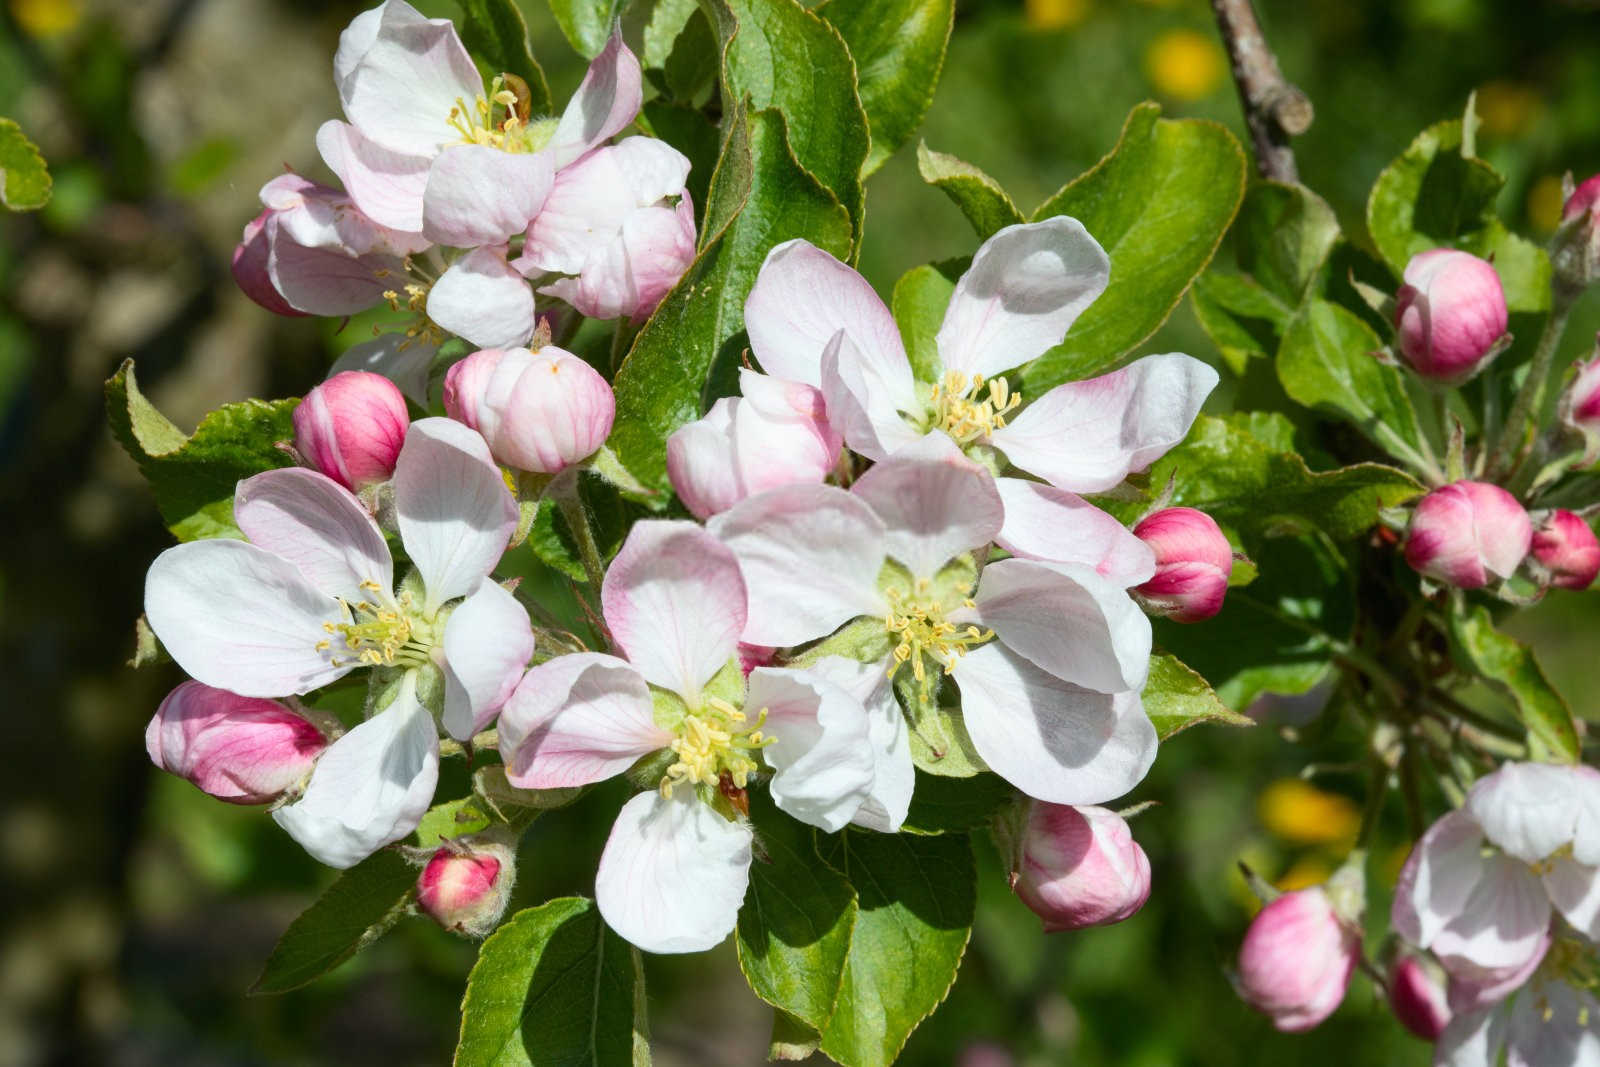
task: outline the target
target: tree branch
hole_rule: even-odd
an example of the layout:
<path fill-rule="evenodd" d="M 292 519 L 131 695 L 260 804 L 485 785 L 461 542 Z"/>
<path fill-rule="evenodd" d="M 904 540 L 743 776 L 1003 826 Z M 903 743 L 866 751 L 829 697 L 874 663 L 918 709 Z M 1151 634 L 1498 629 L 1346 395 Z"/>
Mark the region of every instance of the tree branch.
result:
<path fill-rule="evenodd" d="M 1233 76 L 1240 96 L 1246 122 L 1251 134 L 1258 171 L 1267 179 L 1298 183 L 1298 173 L 1289 138 L 1307 131 L 1314 117 L 1311 101 L 1303 92 L 1283 77 L 1276 59 L 1262 33 L 1250 0 L 1211 0 L 1220 33 L 1230 57 Z"/>

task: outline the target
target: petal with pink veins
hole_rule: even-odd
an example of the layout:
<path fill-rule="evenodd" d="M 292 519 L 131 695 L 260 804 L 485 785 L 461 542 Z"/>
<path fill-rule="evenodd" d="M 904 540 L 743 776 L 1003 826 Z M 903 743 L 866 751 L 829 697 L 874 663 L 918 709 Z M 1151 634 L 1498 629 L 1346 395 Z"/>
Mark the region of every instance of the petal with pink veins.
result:
<path fill-rule="evenodd" d="M 318 150 L 327 166 L 339 177 L 351 199 L 369 219 L 391 229 L 420 235 L 423 223 L 423 206 L 432 154 L 419 155 L 393 151 L 369 140 L 354 126 L 330 119 L 320 127 L 316 136 Z"/>
<path fill-rule="evenodd" d="M 884 377 L 882 364 L 868 360 L 845 330 L 841 328 L 829 342 L 822 352 L 821 387 L 831 422 L 855 451 L 877 462 L 919 441 L 924 435 L 907 421 L 903 414 L 916 406 L 913 390 L 901 387 L 906 383 Z"/>
<path fill-rule="evenodd" d="M 508 153 L 492 146 L 472 144 L 446 147 L 433 161 L 424 190 L 422 231 L 426 238 L 440 244 L 463 248 L 502 244 L 525 230 L 544 204 L 555 176 L 551 159 L 543 153 L 526 154 Z"/>
<path fill-rule="evenodd" d="M 445 698 L 442 722 L 451 737 L 464 742 L 485 728 L 512 694 L 534 653 L 535 642 L 527 612 L 511 593 L 490 578 L 483 579 L 476 590 L 450 614 L 443 635 Z"/>
<path fill-rule="evenodd" d="M 629 213 L 657 203 L 667 196 L 682 194 L 689 169 L 689 160 L 663 141 L 647 137 L 629 137 L 617 144 L 594 151 L 557 173 L 549 195 L 529 227 L 518 268 L 529 274 L 545 271 L 577 274 L 589 259 L 594 248 L 618 233 Z"/>
<path fill-rule="evenodd" d="M 1019 558 L 1084 565 L 1121 587 L 1134 587 L 1150 579 L 1155 571 L 1155 556 L 1150 547 L 1110 515 L 1075 494 L 1032 480 L 1005 477 L 995 480 L 1005 508 L 1005 523 L 995 542 Z"/>
<path fill-rule="evenodd" d="M 388 596 L 393 588 L 393 560 L 381 531 L 356 498 L 336 482 L 317 471 L 296 467 L 267 471 L 238 482 L 234 503 L 234 521 L 253 544 L 294 564 L 315 588 L 353 604 Z"/>
<path fill-rule="evenodd" d="M 1466 803 L 1491 843 L 1529 864 L 1538 863 L 1574 841 L 1583 820 L 1600 814 L 1600 804 L 1593 795 L 1600 790 L 1596 775 L 1584 773 L 1577 767 L 1533 762 L 1511 762 L 1473 784 Z"/>
<path fill-rule="evenodd" d="M 268 275 L 273 285 L 287 303 L 299 311 L 318 316 L 341 316 L 354 314 L 382 303 L 386 292 L 404 275 L 400 259 L 381 253 L 372 253 L 357 257 L 335 249 L 305 247 L 292 240 L 273 219 L 267 221 L 268 248 Z"/>
<path fill-rule="evenodd" d="M 555 788 L 585 785 L 619 775 L 643 756 L 671 745 L 673 735 L 655 724 L 649 687 L 636 669 L 621 659 L 600 653 L 576 653 L 557 657 L 530 669 L 502 709 L 498 725 L 499 747 L 511 783 L 521 788 Z"/>
<path fill-rule="evenodd" d="M 763 709 L 767 713 L 765 735 L 775 740 L 762 754 L 775 772 L 770 782 L 771 795 L 779 808 L 801 821 L 833 834 L 850 822 L 869 795 L 873 782 L 875 759 L 869 739 L 869 722 L 865 709 L 853 695 L 816 671 L 763 667 L 749 673 L 746 707 Z"/>
<path fill-rule="evenodd" d="M 271 312 L 288 317 L 298 317 L 306 314 L 291 306 L 275 286 L 270 275 L 270 236 L 268 225 L 272 220 L 271 210 L 262 212 L 244 227 L 241 241 L 233 253 L 231 268 L 236 284 L 250 299 Z"/>
<path fill-rule="evenodd" d="M 396 152 L 431 156 L 442 146 L 460 140 L 460 132 L 451 125 L 452 112 L 462 106 L 470 109 L 485 89 L 476 66 L 457 35 L 454 25 L 447 19 L 417 19 L 417 12 L 404 4 L 385 8 L 375 36 L 339 85 L 346 116 L 368 138 Z"/>
<path fill-rule="evenodd" d="M 1552 860 L 1542 877 L 1550 900 L 1571 926 L 1593 942 L 1600 942 L 1600 871 L 1564 856 Z"/>
<path fill-rule="evenodd" d="M 551 153 L 558 168 L 567 166 L 598 145 L 619 133 L 635 119 L 642 104 L 642 73 L 638 59 L 625 44 L 618 23 L 614 27 L 605 47 L 591 62 L 579 87 L 570 100 L 545 151 Z"/>
<path fill-rule="evenodd" d="M 987 544 L 1001 531 L 1004 515 L 1003 503 L 989 473 L 963 455 L 957 446 L 941 432 L 925 436 L 867 471 L 855 483 L 851 492 L 869 505 L 886 527 L 886 553 L 907 567 L 914 576 L 931 578 L 952 558 Z"/>
<path fill-rule="evenodd" d="M 483 348 L 512 348 L 524 345 L 532 335 L 536 322 L 534 294 L 521 275 L 506 262 L 504 247 L 486 245 L 474 249 L 455 260 L 429 291 L 426 306 L 427 315 L 439 326 Z"/>

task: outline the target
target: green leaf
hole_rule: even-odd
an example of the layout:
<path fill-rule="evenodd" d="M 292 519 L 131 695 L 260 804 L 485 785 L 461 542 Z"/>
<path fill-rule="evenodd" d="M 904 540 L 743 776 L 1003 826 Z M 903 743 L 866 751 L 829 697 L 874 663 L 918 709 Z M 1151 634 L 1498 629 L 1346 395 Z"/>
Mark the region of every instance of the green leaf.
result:
<path fill-rule="evenodd" d="M 1155 726 L 1162 741 L 1194 725 L 1210 722 L 1233 726 L 1254 726 L 1254 720 L 1235 712 L 1222 702 L 1205 679 L 1171 654 L 1157 654 L 1151 656 L 1149 676 L 1142 694 L 1144 710 Z"/>
<path fill-rule="evenodd" d="M 894 1062 L 912 1031 L 941 1004 L 954 981 L 970 934 L 975 909 L 976 879 L 970 843 L 965 835 L 891 835 L 848 829 L 820 845 L 825 859 L 855 886 L 859 910 L 835 1011 L 822 1033 L 822 1052 L 848 1067 L 879 1067 Z"/>
<path fill-rule="evenodd" d="M 1130 112 L 1117 147 L 1097 165 L 1063 188 L 1033 213 L 1035 220 L 1063 214 L 1078 218 L 1110 256 L 1111 272 L 1109 287 L 1074 324 L 1062 343 L 1022 368 L 1023 389 L 1035 396 L 1062 382 L 1092 376 L 1112 368 L 1161 326 L 1213 255 L 1238 210 L 1244 193 L 1246 168 L 1243 150 L 1228 129 L 1206 120 L 1159 120 L 1159 106 L 1146 102 Z"/>
<path fill-rule="evenodd" d="M 700 9 L 698 0 L 655 0 L 650 16 L 643 33 L 642 65 L 646 69 L 663 69 L 678 36 L 694 13 Z"/>
<path fill-rule="evenodd" d="M 1241 270 L 1293 309 L 1304 300 L 1341 234 L 1336 216 L 1326 201 L 1303 185 L 1266 181 L 1251 186 L 1232 230 L 1236 259 Z"/>
<path fill-rule="evenodd" d="M 1377 358 L 1384 343 L 1359 316 L 1330 301 L 1314 298 L 1291 320 L 1279 349 L 1276 365 L 1279 380 L 1290 397 L 1302 404 L 1339 415 L 1356 425 L 1369 439 L 1398 459 L 1411 460 L 1420 456 L 1422 434 L 1400 369 Z"/>
<path fill-rule="evenodd" d="M 891 299 L 891 307 L 916 378 L 921 381 L 937 381 L 942 365 L 935 341 L 957 280 L 968 264 L 968 260 L 960 259 L 916 267 L 907 272 L 896 282 Z"/>
<path fill-rule="evenodd" d="M 464 15 L 457 28 L 463 43 L 476 60 L 488 66 L 492 73 L 509 73 L 519 76 L 527 83 L 531 98 L 531 111 L 536 116 L 549 114 L 552 110 L 552 101 L 544 72 L 530 50 L 525 21 L 515 0 L 456 0 Z"/>
<path fill-rule="evenodd" d="M 857 914 L 855 894 L 846 878 L 819 860 L 813 841 L 814 830 L 778 810 L 765 789 L 750 791 L 751 816 L 758 838 L 758 854 L 750 869 L 750 884 L 738 918 L 736 942 L 741 970 L 757 996 L 815 1031 L 825 1026 L 834 1011 Z"/>
<path fill-rule="evenodd" d="M 665 440 L 675 428 L 700 417 L 710 400 L 706 386 L 716 366 L 734 367 L 742 344 L 743 304 L 767 251 L 780 242 L 801 236 L 839 257 L 849 256 L 850 218 L 833 195 L 799 167 L 788 147 L 783 117 L 773 110 L 729 116 L 730 132 L 711 183 L 701 253 L 641 331 L 615 380 L 617 414 L 610 445 L 644 484 L 666 490 Z"/>
<path fill-rule="evenodd" d="M 924 181 L 939 188 L 959 207 L 981 239 L 986 239 L 1003 227 L 1024 222 L 1024 218 L 1011 199 L 995 180 L 976 167 L 954 156 L 929 149 L 925 142 L 919 142 L 917 154 L 919 171 Z"/>
<path fill-rule="evenodd" d="M 995 814 L 1013 801 L 1017 791 L 1003 779 L 992 773 L 984 772 L 971 777 L 954 778 L 917 772 L 914 792 L 903 830 L 914 834 L 937 834 L 969 831 L 985 826 Z"/>
<path fill-rule="evenodd" d="M 1462 131 L 1461 120 L 1447 120 L 1426 128 L 1379 176 L 1370 193 L 1367 205 L 1367 224 L 1375 246 L 1398 276 L 1414 254 L 1452 243 L 1461 234 L 1477 230 L 1487 221 L 1504 180 L 1486 161 L 1461 155 Z"/>
<path fill-rule="evenodd" d="M 1234 273 L 1208 271 L 1197 279 L 1189 296 L 1198 320 L 1235 374 L 1243 376 L 1251 359 L 1266 358 L 1277 351 L 1282 333 L 1294 310 L 1252 278 Z"/>
<path fill-rule="evenodd" d="M 1511 696 L 1517 716 L 1527 731 L 1531 755 L 1534 759 L 1577 764 L 1581 757 L 1580 741 L 1570 707 L 1545 676 L 1531 649 L 1515 639 L 1496 631 L 1488 607 L 1476 604 L 1465 611 L 1449 611 L 1453 648 L 1459 661 L 1467 669 L 1485 677 Z"/>
<path fill-rule="evenodd" d="M 0 118 L 0 204 L 13 211 L 29 211 L 41 209 L 50 199 L 52 183 L 45 161 L 36 146 L 28 140 L 17 123 L 10 118 Z"/>
<path fill-rule="evenodd" d="M 270 402 L 251 400 L 225 405 L 207 414 L 193 435 L 187 436 L 153 406 L 138 389 L 132 360 L 127 360 L 106 384 L 107 417 L 113 434 L 139 466 L 151 486 L 159 511 L 170 530 L 182 541 L 220 537 L 243 538 L 232 518 L 232 500 L 237 481 L 260 472 L 292 464 L 290 457 L 275 445 L 294 436 L 291 413 L 299 401 L 295 398 Z"/>
<path fill-rule="evenodd" d="M 278 942 L 250 993 L 255 994 L 277 994 L 300 988 L 340 965 L 391 928 L 407 911 L 419 872 L 397 852 L 383 849 L 340 875 L 316 902 L 292 922 Z"/>
<path fill-rule="evenodd" d="M 567 896 L 517 913 L 483 943 L 463 996 L 460 1038 L 454 1062 L 459 1067 L 563 1064 L 580 1065 L 649 1064 L 645 1029 L 643 977 L 636 952 L 604 924 L 592 900 Z"/>
<path fill-rule="evenodd" d="M 818 12 L 839 30 L 856 64 L 861 102 L 869 122 L 871 146 L 862 168 L 862 178 L 869 176 L 912 136 L 929 108 L 941 73 L 954 16 L 954 0 L 828 0 Z"/>
<path fill-rule="evenodd" d="M 422 818 L 415 833 L 418 847 L 433 848 L 443 841 L 475 833 L 487 828 L 491 821 L 477 797 L 469 796 L 447 801 L 434 805 Z"/>
<path fill-rule="evenodd" d="M 551 9 L 562 31 L 577 52 L 591 60 L 603 50 L 610 35 L 613 21 L 620 17 L 631 0 L 549 0 Z"/>
<path fill-rule="evenodd" d="M 705 0 L 716 16 L 718 33 L 726 48 L 723 73 L 725 103 L 747 100 L 752 111 L 775 108 L 782 113 L 792 154 L 800 169 L 830 191 L 847 212 L 851 227 L 851 246 L 839 258 L 849 259 L 860 238 L 864 207 L 861 173 L 870 145 L 868 125 L 856 87 L 856 67 L 837 29 L 794 0 Z"/>
<path fill-rule="evenodd" d="M 664 79 L 673 97 L 687 103 L 692 102 L 716 80 L 720 69 L 722 54 L 719 44 L 704 11 L 698 9 L 691 16 L 676 40 L 663 68 Z"/>

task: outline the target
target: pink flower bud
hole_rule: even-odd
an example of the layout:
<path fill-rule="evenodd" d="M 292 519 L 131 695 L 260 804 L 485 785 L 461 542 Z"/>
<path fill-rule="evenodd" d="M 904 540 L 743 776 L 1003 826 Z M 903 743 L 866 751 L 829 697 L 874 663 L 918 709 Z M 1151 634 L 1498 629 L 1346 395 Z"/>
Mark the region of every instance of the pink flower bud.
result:
<path fill-rule="evenodd" d="M 410 423 L 405 398 L 396 384 L 380 374 L 362 371 L 346 371 L 334 375 L 311 390 L 293 413 L 296 448 L 315 468 L 354 492 L 365 485 L 390 479 Z"/>
<path fill-rule="evenodd" d="M 1587 179 L 1576 187 L 1566 200 L 1563 210 L 1562 222 L 1569 222 L 1593 210 L 1597 201 L 1600 200 L 1600 174 Z"/>
<path fill-rule="evenodd" d="M 494 929 L 503 913 L 515 880 L 515 864 L 512 850 L 504 844 L 487 842 L 459 842 L 439 848 L 424 867 L 417 884 L 418 907 L 445 928 L 481 939 Z"/>
<path fill-rule="evenodd" d="M 1527 554 L 1532 538 L 1532 524 L 1526 512 L 1511 494 L 1495 485 L 1463 480 L 1431 491 L 1419 502 L 1411 518 L 1405 548 L 1406 561 L 1422 574 L 1462 589 L 1482 588 L 1494 577 L 1509 578 Z"/>
<path fill-rule="evenodd" d="M 1586 449 L 1583 465 L 1589 465 L 1600 453 L 1600 354 L 1592 358 L 1578 363 L 1576 376 L 1563 393 L 1559 407 L 1561 422 L 1585 440 Z"/>
<path fill-rule="evenodd" d="M 1404 284 L 1397 294 L 1395 312 L 1400 351 L 1415 372 L 1426 380 L 1456 385 L 1469 379 L 1502 347 L 1509 317 L 1500 279 L 1489 262 L 1467 253 L 1449 249 L 1437 249 L 1414 255 L 1404 271 Z"/>
<path fill-rule="evenodd" d="M 328 742 L 315 725 L 277 701 L 246 697 L 189 680 L 175 688 L 162 703 L 146 730 L 146 748 L 155 766 L 186 779 L 213 797 L 235 804 L 264 804 L 272 802 L 304 780 Z"/>
<path fill-rule="evenodd" d="M 1137 524 L 1132 532 L 1153 550 L 1156 560 L 1155 576 L 1136 589 L 1147 610 L 1186 623 L 1207 619 L 1221 611 L 1233 565 L 1232 547 L 1212 517 L 1193 508 L 1176 507 L 1156 511 Z"/>
<path fill-rule="evenodd" d="M 1389 1002 L 1396 1017 L 1410 1032 L 1427 1041 L 1436 1041 L 1450 1021 L 1452 1014 L 1447 998 L 1446 976 L 1442 968 L 1428 959 L 1408 954 L 1400 956 L 1389 975 Z"/>
<path fill-rule="evenodd" d="M 1547 514 L 1532 534 L 1531 553 L 1543 578 L 1550 584 L 1561 588 L 1583 590 L 1589 587 L 1600 572 L 1600 541 L 1586 522 L 1579 515 L 1564 509 L 1557 509 Z"/>
<path fill-rule="evenodd" d="M 1014 887 L 1019 898 L 1042 919 L 1046 933 L 1121 922 L 1142 908 L 1150 892 L 1151 874 L 1147 856 L 1133 838 L 1125 820 L 1102 807 L 1078 807 L 1034 801 L 1028 815 Z"/>
<path fill-rule="evenodd" d="M 1600 274 L 1600 218 L 1596 218 L 1596 208 L 1600 198 L 1600 174 L 1584 181 L 1569 194 L 1563 209 L 1562 223 L 1553 237 L 1549 248 L 1557 289 L 1564 289 L 1569 296 L 1574 296 Z"/>
<path fill-rule="evenodd" d="M 1238 961 L 1237 988 L 1242 998 L 1254 1008 L 1272 1017 L 1275 1028 L 1292 1033 L 1313 1028 L 1328 1017 L 1341 1003 L 1359 956 L 1359 939 L 1337 914 L 1326 891 L 1321 886 L 1286 893 L 1265 905 L 1252 922 L 1242 944 Z"/>
<path fill-rule="evenodd" d="M 449 415 L 478 431 L 486 440 L 497 463 L 526 472 L 556 474 L 589 458 L 604 444 L 614 421 L 615 401 L 609 384 L 583 360 L 555 346 L 544 346 L 537 354 L 526 349 L 486 349 L 474 353 L 450 368 L 445 380 L 444 403 Z"/>

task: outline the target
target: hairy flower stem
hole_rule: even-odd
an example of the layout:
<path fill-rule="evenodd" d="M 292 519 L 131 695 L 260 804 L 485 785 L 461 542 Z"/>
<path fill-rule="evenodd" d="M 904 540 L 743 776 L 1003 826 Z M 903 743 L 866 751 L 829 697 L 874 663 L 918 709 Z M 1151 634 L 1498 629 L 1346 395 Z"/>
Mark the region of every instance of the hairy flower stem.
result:
<path fill-rule="evenodd" d="M 594 594 L 597 598 L 604 580 L 605 569 L 586 510 L 578 494 L 576 479 L 559 487 L 552 485 L 550 491 L 577 544 L 580 559 Z"/>
<path fill-rule="evenodd" d="M 1552 291 L 1552 307 L 1521 387 L 1506 418 L 1489 467 L 1490 480 L 1495 481 L 1502 475 L 1509 477 L 1520 468 L 1529 453 L 1536 427 L 1526 426 L 1530 419 L 1536 419 L 1543 407 L 1548 388 L 1551 365 L 1565 329 L 1575 297 L 1562 286 L 1557 284 Z"/>

